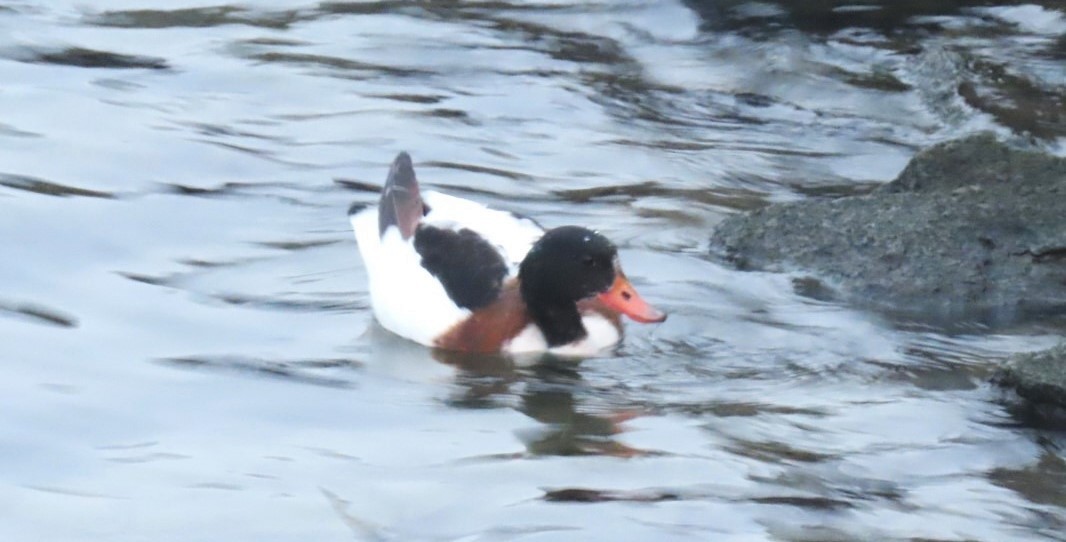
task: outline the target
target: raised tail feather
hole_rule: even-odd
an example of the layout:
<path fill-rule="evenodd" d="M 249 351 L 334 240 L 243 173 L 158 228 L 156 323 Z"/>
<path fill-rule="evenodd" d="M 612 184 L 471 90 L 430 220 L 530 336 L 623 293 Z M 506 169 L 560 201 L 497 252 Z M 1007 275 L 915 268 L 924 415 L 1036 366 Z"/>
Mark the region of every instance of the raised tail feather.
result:
<path fill-rule="evenodd" d="M 382 194 L 379 205 L 379 232 L 382 236 L 389 226 L 396 225 L 399 229 L 404 240 L 409 239 L 414 233 L 423 214 L 424 207 L 420 194 L 418 183 L 409 154 L 402 151 L 395 159 L 390 169 Z"/>

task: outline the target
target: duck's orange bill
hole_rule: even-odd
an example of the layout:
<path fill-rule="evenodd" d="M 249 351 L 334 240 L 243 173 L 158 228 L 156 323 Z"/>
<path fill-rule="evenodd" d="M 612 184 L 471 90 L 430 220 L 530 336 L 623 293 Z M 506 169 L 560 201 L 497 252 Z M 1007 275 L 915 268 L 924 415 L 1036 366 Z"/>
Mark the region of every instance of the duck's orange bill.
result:
<path fill-rule="evenodd" d="M 609 290 L 597 296 L 599 300 L 609 307 L 626 315 L 637 322 L 646 323 L 661 322 L 665 320 L 667 315 L 651 306 L 639 296 L 633 286 L 623 274 L 617 273 L 614 281 Z"/>

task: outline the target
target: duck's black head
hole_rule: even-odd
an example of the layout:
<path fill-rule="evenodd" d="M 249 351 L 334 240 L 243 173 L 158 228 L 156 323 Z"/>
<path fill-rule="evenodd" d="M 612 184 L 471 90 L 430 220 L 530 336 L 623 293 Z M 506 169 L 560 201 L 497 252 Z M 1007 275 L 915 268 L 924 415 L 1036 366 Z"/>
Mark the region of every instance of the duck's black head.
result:
<path fill-rule="evenodd" d="M 617 250 L 611 242 L 599 233 L 579 226 L 564 226 L 547 231 L 533 246 L 521 264 L 519 273 L 523 294 L 527 302 L 538 300 L 573 303 L 607 290 L 614 281 Z"/>
<path fill-rule="evenodd" d="M 519 274 L 521 294 L 533 320 L 543 331 L 551 346 L 565 344 L 584 337 L 586 333 L 576 306 L 577 301 L 596 296 L 609 307 L 642 322 L 658 322 L 665 319 L 665 315 L 650 306 L 640 298 L 621 270 L 616 247 L 604 236 L 586 228 L 575 226 L 565 226 L 550 230 L 535 243 L 521 264 Z"/>

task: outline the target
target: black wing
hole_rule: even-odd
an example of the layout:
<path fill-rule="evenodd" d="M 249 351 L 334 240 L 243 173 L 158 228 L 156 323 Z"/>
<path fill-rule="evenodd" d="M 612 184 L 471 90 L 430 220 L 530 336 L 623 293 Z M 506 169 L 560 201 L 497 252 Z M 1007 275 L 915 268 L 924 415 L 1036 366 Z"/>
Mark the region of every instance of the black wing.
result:
<path fill-rule="evenodd" d="M 493 245 L 475 232 L 465 228 L 457 231 L 429 226 L 422 224 L 417 229 L 414 238 L 414 248 L 422 257 L 421 265 L 441 282 L 450 298 L 460 307 L 472 310 L 485 306 L 496 300 L 508 273 L 508 268 L 502 256 Z"/>

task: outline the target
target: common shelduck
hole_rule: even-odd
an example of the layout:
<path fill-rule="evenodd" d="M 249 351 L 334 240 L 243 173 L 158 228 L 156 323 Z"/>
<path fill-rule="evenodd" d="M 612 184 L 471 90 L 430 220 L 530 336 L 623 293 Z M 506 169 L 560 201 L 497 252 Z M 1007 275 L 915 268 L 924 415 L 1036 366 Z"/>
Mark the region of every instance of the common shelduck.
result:
<path fill-rule="evenodd" d="M 621 270 L 616 247 L 605 236 L 584 227 L 566 226 L 546 230 L 530 219 L 434 191 L 421 191 L 408 153 L 400 153 L 394 160 L 377 207 L 355 204 L 348 212 L 367 272 L 373 313 L 383 327 L 400 336 L 428 346 L 454 351 L 516 354 L 546 351 L 563 356 L 592 356 L 617 343 L 622 337 L 621 313 L 638 322 L 662 322 L 667 316 L 643 301 Z"/>

